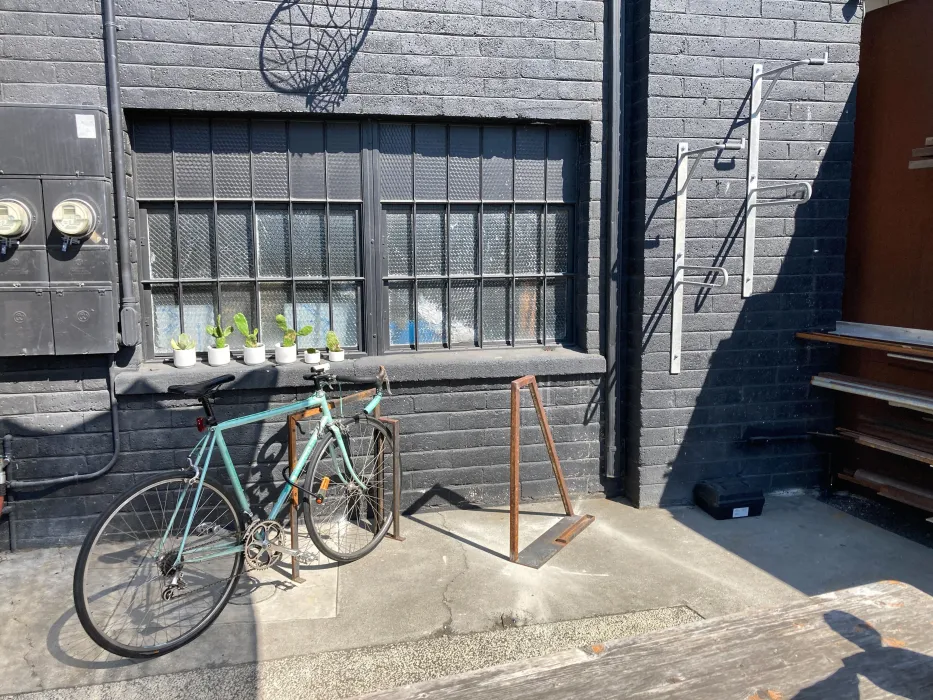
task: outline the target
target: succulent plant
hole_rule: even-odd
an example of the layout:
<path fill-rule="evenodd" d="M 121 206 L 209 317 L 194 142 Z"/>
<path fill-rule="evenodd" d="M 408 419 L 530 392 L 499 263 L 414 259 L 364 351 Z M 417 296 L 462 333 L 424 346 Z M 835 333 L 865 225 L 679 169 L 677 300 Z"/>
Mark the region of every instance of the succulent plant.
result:
<path fill-rule="evenodd" d="M 196 341 L 187 334 L 183 333 L 178 336 L 178 339 L 172 338 L 170 342 L 171 346 L 174 350 L 189 350 L 196 349 Z"/>
<path fill-rule="evenodd" d="M 226 338 L 233 333 L 233 327 L 231 326 L 224 327 L 221 321 L 221 317 L 218 313 L 216 326 L 208 326 L 206 329 L 207 334 L 215 339 L 215 348 L 222 349 L 227 347 L 227 343 Z"/>
<path fill-rule="evenodd" d="M 334 331 L 328 331 L 326 335 L 326 346 L 330 352 L 338 352 L 342 349 L 340 343 L 339 337 L 337 335 Z"/>
<path fill-rule="evenodd" d="M 275 318 L 276 323 L 280 329 L 284 332 L 282 347 L 291 347 L 295 345 L 298 337 L 303 337 L 309 335 L 313 330 L 312 325 L 307 325 L 298 330 L 293 329 L 289 327 L 287 320 L 284 315 L 278 314 Z"/>
<path fill-rule="evenodd" d="M 258 328 L 254 329 L 251 333 L 249 329 L 249 324 L 245 316 L 241 313 L 237 313 L 233 319 L 235 327 L 244 338 L 244 345 L 249 348 L 259 347 L 259 332 Z"/>

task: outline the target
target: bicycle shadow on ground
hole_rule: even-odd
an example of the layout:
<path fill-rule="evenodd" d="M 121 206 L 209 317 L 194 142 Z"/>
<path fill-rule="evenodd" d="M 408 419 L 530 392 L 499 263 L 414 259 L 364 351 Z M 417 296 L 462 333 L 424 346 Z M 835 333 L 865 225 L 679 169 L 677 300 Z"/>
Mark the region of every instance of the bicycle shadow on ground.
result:
<path fill-rule="evenodd" d="M 47 652 L 57 661 L 71 667 L 89 670 L 102 670 L 123 668 L 146 662 L 146 659 L 129 659 L 116 656 L 98 646 L 86 633 L 77 617 L 75 608 L 72 604 L 51 626 L 46 639 Z"/>
<path fill-rule="evenodd" d="M 404 515 L 416 523 L 456 541 L 503 560 L 509 561 L 508 554 L 496 551 L 450 529 L 436 524 L 426 520 L 422 517 L 416 517 L 426 504 L 438 500 L 446 503 L 455 509 L 463 511 L 474 511 L 480 513 L 494 513 L 509 514 L 509 506 L 483 507 L 467 500 L 459 493 L 440 484 L 435 484 L 405 509 Z M 527 515 L 547 517 L 564 517 L 564 512 L 546 512 L 521 509 L 521 515 Z M 432 508 L 428 513 L 442 513 L 442 511 Z"/>

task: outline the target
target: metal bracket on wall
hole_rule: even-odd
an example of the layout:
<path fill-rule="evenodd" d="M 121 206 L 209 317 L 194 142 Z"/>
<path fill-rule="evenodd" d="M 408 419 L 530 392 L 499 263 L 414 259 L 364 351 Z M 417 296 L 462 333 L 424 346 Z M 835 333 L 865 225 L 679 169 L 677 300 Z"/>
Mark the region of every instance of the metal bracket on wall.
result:
<path fill-rule="evenodd" d="M 690 151 L 688 142 L 678 143 L 677 153 L 674 251 L 672 281 L 672 312 L 670 374 L 680 374 L 683 307 L 683 285 L 691 285 L 708 288 L 724 287 L 728 283 L 729 275 L 723 267 L 686 265 L 685 256 L 686 238 L 687 192 L 688 186 L 699 163 L 707 155 L 714 152 L 737 151 L 746 147 L 744 138 L 739 144 L 720 143 Z M 719 283 L 686 279 L 685 272 L 694 272 L 723 276 Z M 695 156 L 692 166 L 689 161 L 692 156 Z"/>
<path fill-rule="evenodd" d="M 762 64 L 755 64 L 752 71 L 749 128 L 749 156 L 747 176 L 747 188 L 742 296 L 747 298 L 753 294 L 756 223 L 756 210 L 758 206 L 769 204 L 800 204 L 809 200 L 813 190 L 808 183 L 791 183 L 784 185 L 771 185 L 763 187 L 759 184 L 759 163 L 761 116 L 762 108 L 782 75 L 786 72 L 800 66 L 821 66 L 829 63 L 829 56 L 827 51 L 822 57 L 803 59 L 765 72 Z M 801 189 L 801 197 L 796 197 L 790 192 L 787 197 L 758 201 L 758 193 L 792 187 Z M 763 90 L 763 82 L 770 80 L 767 88 Z"/>
<path fill-rule="evenodd" d="M 913 170 L 920 169 L 929 169 L 933 168 L 933 137 L 925 138 L 925 147 L 917 148 L 912 150 L 912 157 L 917 160 L 909 160 L 909 169 Z"/>

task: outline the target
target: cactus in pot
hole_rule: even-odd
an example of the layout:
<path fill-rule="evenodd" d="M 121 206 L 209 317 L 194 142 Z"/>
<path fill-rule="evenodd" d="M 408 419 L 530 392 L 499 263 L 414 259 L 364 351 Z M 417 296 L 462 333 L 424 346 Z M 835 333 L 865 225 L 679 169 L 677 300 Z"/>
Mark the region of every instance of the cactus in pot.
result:
<path fill-rule="evenodd" d="M 328 351 L 328 357 L 330 361 L 338 362 L 344 360 L 345 350 L 341 347 L 338 335 L 333 331 L 328 331 L 325 340 Z"/>
<path fill-rule="evenodd" d="M 178 336 L 177 340 L 173 337 L 170 342 L 173 349 L 174 361 L 175 368 L 185 368 L 193 366 L 196 361 L 196 342 L 187 333 L 183 333 Z"/>
<path fill-rule="evenodd" d="M 253 365 L 260 364 L 265 361 L 265 346 L 259 340 L 259 331 L 257 327 L 250 331 L 250 325 L 244 314 L 238 312 L 234 317 L 234 324 L 239 333 L 244 337 L 244 362 L 248 365 Z"/>
<path fill-rule="evenodd" d="M 230 349 L 226 339 L 233 333 L 233 326 L 228 326 L 224 327 L 222 323 L 221 317 L 218 313 L 217 318 L 216 326 L 207 326 L 206 331 L 208 335 L 214 339 L 214 345 L 208 348 L 208 364 L 211 366 L 221 366 L 230 363 Z"/>
<path fill-rule="evenodd" d="M 297 330 L 289 327 L 286 317 L 279 313 L 275 318 L 276 323 L 283 332 L 283 341 L 275 346 L 275 356 L 277 364 L 285 364 L 294 362 L 297 358 L 297 350 L 296 343 L 298 337 L 304 337 L 310 334 L 313 330 L 312 326 L 307 325 Z"/>

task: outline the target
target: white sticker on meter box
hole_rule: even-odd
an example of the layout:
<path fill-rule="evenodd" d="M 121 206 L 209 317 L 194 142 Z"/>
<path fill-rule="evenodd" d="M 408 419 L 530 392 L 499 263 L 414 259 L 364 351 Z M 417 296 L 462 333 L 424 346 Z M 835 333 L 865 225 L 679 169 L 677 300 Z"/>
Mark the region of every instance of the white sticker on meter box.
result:
<path fill-rule="evenodd" d="M 77 138 L 82 139 L 97 139 L 95 116 L 88 114 L 75 114 Z"/>
<path fill-rule="evenodd" d="M 733 518 L 749 517 L 749 507 L 743 507 L 741 508 L 734 508 L 732 514 Z"/>

